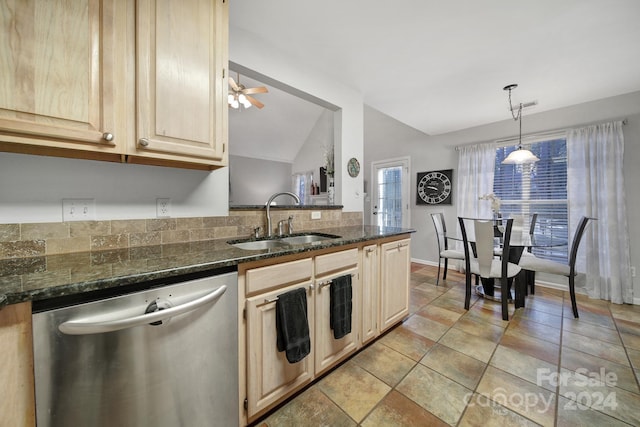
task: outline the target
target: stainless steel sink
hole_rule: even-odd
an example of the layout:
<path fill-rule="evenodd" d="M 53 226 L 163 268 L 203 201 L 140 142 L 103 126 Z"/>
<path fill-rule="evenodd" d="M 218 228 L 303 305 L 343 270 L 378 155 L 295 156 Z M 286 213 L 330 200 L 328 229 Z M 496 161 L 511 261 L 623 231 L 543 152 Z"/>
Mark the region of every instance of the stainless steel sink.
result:
<path fill-rule="evenodd" d="M 312 244 L 326 240 L 339 238 L 341 236 L 321 233 L 302 233 L 288 236 L 258 240 L 240 240 L 228 241 L 227 243 L 234 247 L 246 250 L 284 249 L 291 246 L 298 245 Z"/>
<path fill-rule="evenodd" d="M 277 248 L 281 248 L 285 246 L 284 244 L 277 240 L 258 240 L 256 241 L 247 241 L 243 242 L 231 243 L 230 244 L 235 247 L 246 250 L 260 250 Z"/>
<path fill-rule="evenodd" d="M 307 244 L 326 240 L 333 239 L 340 237 L 340 236 L 333 235 L 321 234 L 310 233 L 301 235 L 291 236 L 281 238 L 280 240 L 288 244 L 293 245 Z"/>

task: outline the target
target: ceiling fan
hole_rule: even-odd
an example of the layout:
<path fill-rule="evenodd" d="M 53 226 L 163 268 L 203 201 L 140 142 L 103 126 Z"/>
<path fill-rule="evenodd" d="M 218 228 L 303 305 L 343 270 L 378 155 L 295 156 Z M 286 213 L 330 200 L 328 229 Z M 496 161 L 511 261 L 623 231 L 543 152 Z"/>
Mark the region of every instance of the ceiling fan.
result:
<path fill-rule="evenodd" d="M 237 75 L 237 82 L 231 77 L 229 77 L 229 85 L 230 87 L 228 97 L 228 105 L 236 109 L 243 105 L 245 109 L 253 105 L 260 109 L 265 105 L 250 95 L 258 93 L 267 93 L 268 91 L 266 87 L 262 86 L 261 87 L 247 88 L 240 83 L 240 77 L 238 72 Z"/>

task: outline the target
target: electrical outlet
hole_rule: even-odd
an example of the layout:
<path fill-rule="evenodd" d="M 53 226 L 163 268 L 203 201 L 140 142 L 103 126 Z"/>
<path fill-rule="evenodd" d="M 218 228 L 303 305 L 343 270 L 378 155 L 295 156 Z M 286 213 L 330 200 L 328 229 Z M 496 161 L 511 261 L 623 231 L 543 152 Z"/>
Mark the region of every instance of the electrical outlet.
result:
<path fill-rule="evenodd" d="M 631 266 L 630 268 L 631 272 L 631 277 L 636 277 L 636 270 L 635 266 Z"/>
<path fill-rule="evenodd" d="M 63 215 L 63 222 L 80 221 L 91 221 L 96 219 L 95 199 L 62 199 Z"/>
<path fill-rule="evenodd" d="M 171 215 L 171 198 L 156 198 L 156 214 L 157 218 L 169 218 Z"/>
<path fill-rule="evenodd" d="M 311 214 L 311 219 L 321 219 L 321 211 L 312 211 Z"/>

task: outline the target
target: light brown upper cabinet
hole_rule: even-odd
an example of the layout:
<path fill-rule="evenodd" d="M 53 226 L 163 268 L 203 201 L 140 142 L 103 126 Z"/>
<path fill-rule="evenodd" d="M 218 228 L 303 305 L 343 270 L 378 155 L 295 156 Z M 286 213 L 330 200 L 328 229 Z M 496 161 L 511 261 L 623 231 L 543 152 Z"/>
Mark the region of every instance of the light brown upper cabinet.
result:
<path fill-rule="evenodd" d="M 206 169 L 226 166 L 228 162 L 227 131 L 227 104 L 228 0 L 10 0 L 0 2 L 0 76 L 0 150 L 5 151 Z"/>
<path fill-rule="evenodd" d="M 4 1 L 0 3 L 1 28 L 0 49 L 0 147 L 5 151 L 76 156 L 68 149 L 100 154 L 111 160 L 120 160 L 121 149 L 117 142 L 125 138 L 124 119 L 116 115 L 123 110 L 124 75 L 126 20 L 126 8 L 115 8 L 115 1 L 85 0 L 63 1 L 31 0 L 27 1 Z"/>
<path fill-rule="evenodd" d="M 137 0 L 136 42 L 137 138 L 127 151 L 136 156 L 130 161 L 143 162 L 148 158 L 187 161 L 204 165 L 222 166 L 227 164 L 227 133 L 226 78 L 223 74 L 227 63 L 227 30 L 228 8 L 224 0 Z"/>

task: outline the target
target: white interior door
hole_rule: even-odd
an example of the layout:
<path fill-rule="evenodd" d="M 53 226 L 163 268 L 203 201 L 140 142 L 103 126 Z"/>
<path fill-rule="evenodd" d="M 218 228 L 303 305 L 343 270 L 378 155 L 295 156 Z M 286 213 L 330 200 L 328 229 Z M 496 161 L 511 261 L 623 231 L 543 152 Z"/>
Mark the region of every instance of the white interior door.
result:
<path fill-rule="evenodd" d="M 409 170 L 410 158 L 400 158 L 373 162 L 371 167 L 372 175 L 371 180 L 372 184 L 371 207 L 371 224 L 383 227 L 399 227 L 408 228 L 410 223 L 409 210 L 410 178 Z"/>

